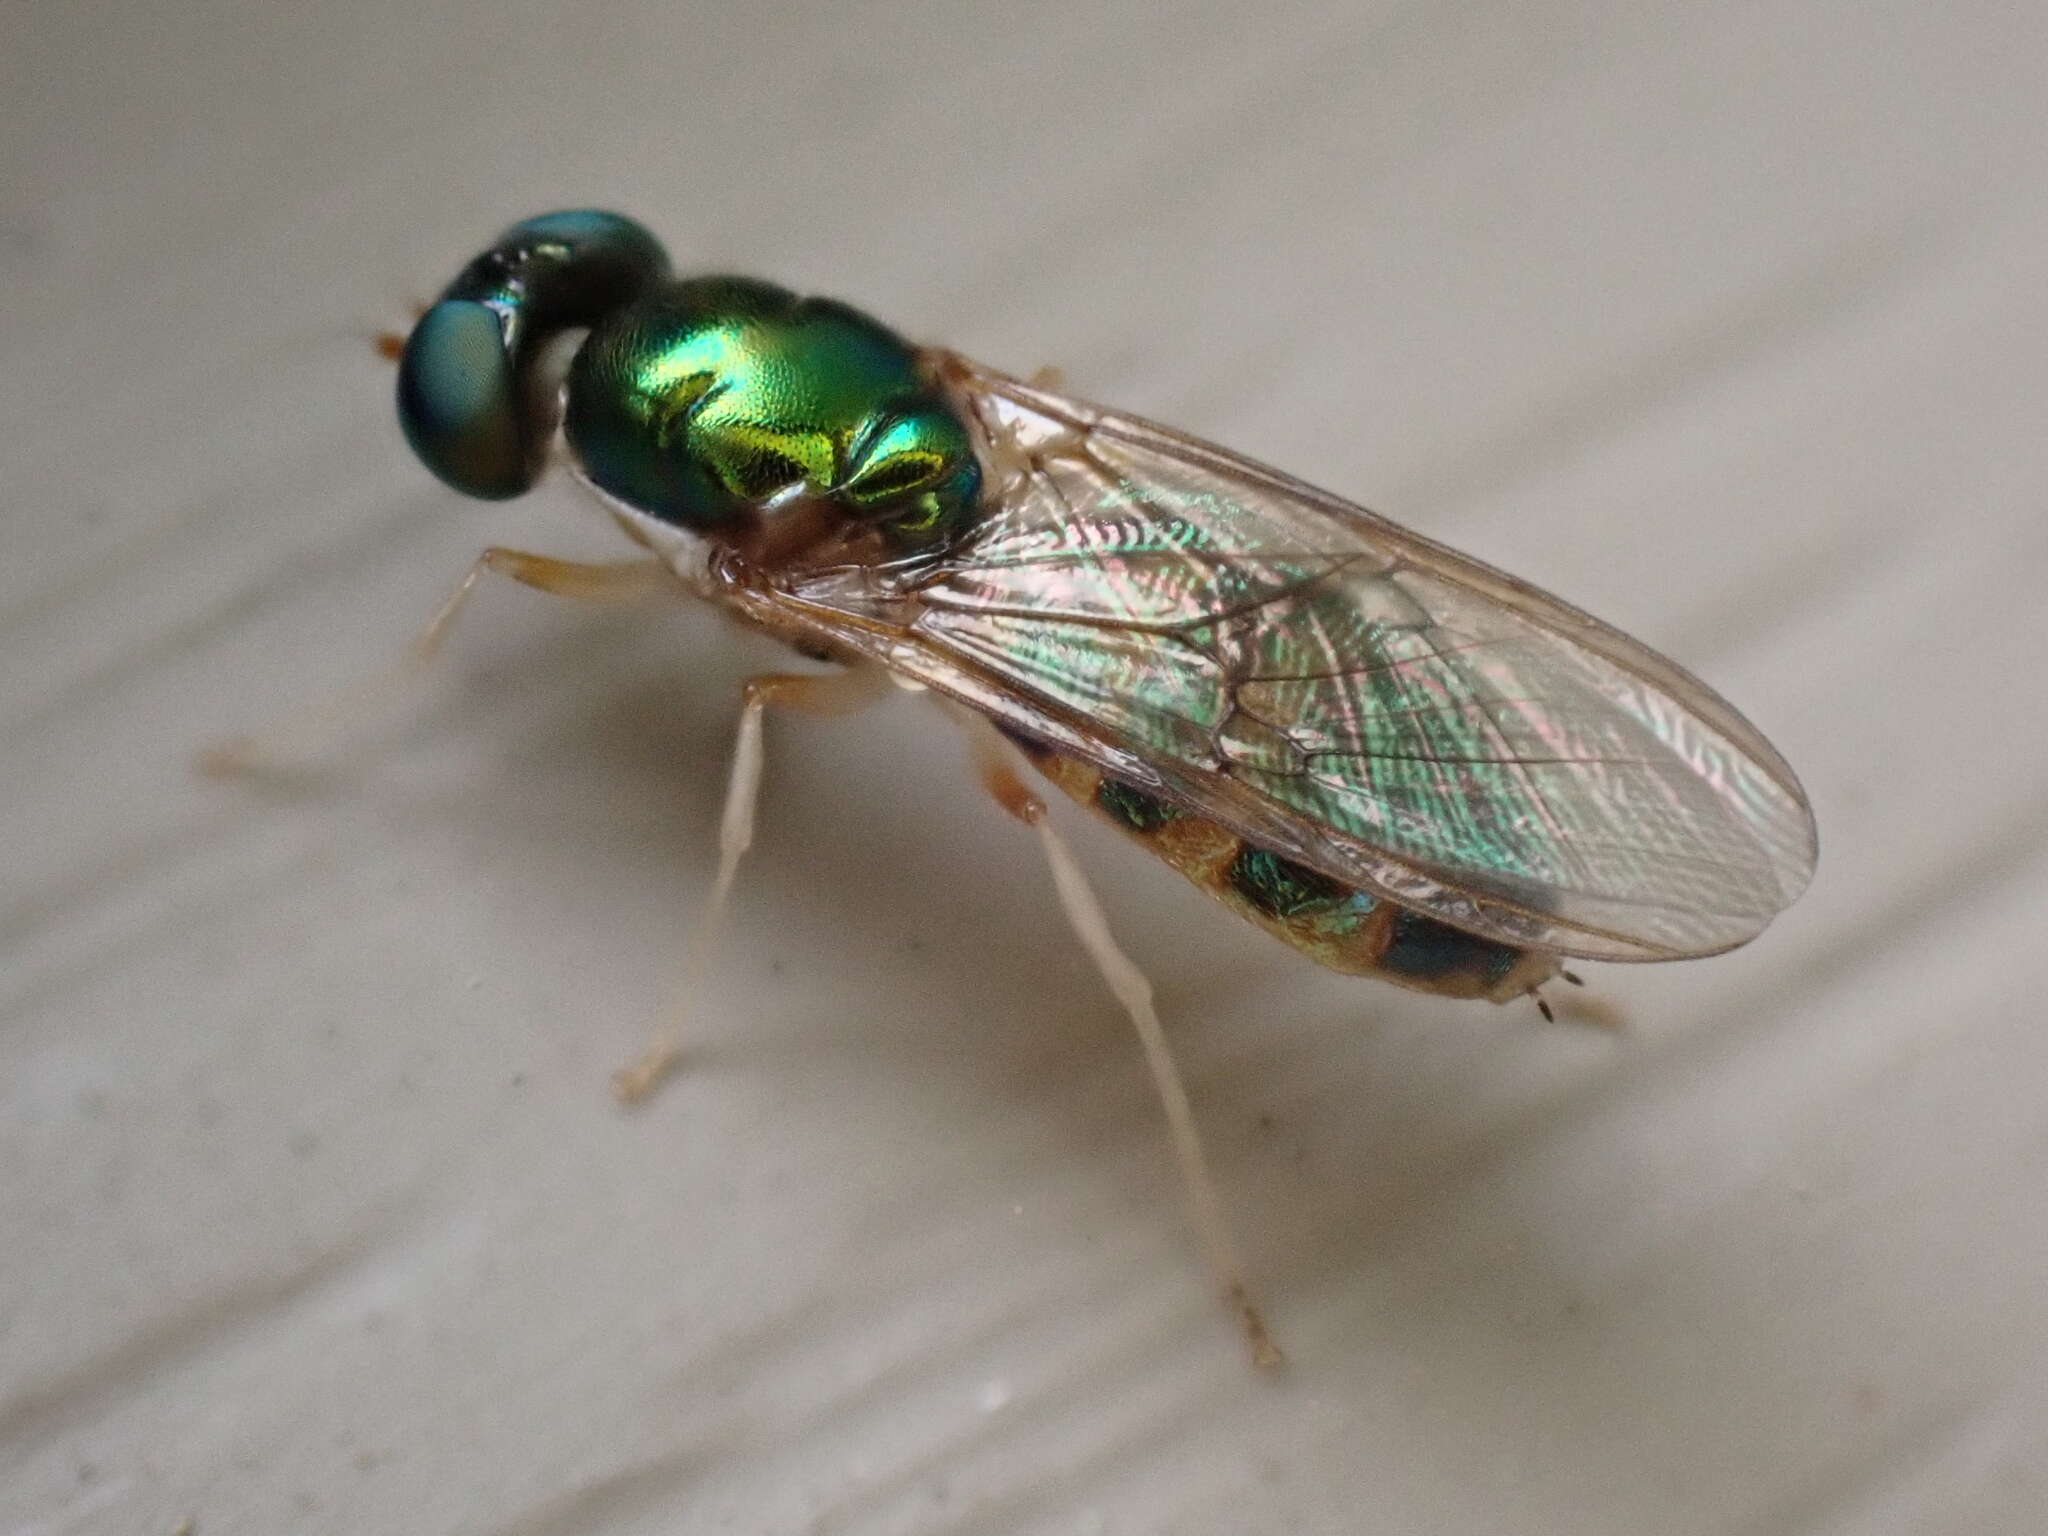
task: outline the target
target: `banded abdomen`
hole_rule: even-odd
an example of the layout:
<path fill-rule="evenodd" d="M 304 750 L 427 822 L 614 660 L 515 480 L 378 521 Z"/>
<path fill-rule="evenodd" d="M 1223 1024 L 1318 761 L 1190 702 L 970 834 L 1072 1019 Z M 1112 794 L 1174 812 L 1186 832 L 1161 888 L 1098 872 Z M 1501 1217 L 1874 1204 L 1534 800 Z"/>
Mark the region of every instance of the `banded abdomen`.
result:
<path fill-rule="evenodd" d="M 1229 908 L 1326 967 L 1346 974 L 1369 975 L 1409 988 L 1452 997 L 1504 1002 L 1527 994 L 1559 972 L 1556 958 L 1473 935 L 1338 881 L 1300 863 L 1251 844 L 1223 826 L 1110 777 L 1090 766 L 1031 743 L 1019 742 L 1045 777 L 1071 798 L 1103 816 Z"/>

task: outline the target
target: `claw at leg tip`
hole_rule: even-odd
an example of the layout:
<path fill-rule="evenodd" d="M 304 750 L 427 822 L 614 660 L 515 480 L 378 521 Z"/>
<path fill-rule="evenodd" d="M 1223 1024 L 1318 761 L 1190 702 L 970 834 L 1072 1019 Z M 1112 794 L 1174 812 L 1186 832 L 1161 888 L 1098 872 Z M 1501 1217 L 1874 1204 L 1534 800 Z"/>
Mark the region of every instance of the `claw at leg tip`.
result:
<path fill-rule="evenodd" d="M 1270 1333 L 1257 1306 L 1241 1283 L 1229 1286 L 1226 1299 L 1237 1314 L 1251 1350 L 1253 1366 L 1263 1370 L 1275 1370 L 1286 1364 L 1286 1356 Z"/>

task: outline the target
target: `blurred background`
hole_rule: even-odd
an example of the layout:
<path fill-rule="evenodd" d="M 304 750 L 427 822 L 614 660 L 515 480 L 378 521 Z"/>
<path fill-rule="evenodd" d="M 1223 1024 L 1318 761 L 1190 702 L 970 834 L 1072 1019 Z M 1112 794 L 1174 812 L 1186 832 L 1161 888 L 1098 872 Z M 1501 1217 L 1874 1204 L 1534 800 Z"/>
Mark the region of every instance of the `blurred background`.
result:
<path fill-rule="evenodd" d="M 0 71 L 0 765 L 0 1530 L 25 1533 L 1122 1532 L 2037 1532 L 2048 1487 L 2048 1046 L 2034 965 L 2048 882 L 2043 398 L 2048 398 L 2048 10 L 2006 3 L 1100 5 L 14 5 Z M 491 586 L 417 695 L 299 774 L 262 784 L 200 782 L 193 752 L 376 672 L 487 542 L 604 558 L 617 537 L 565 483 L 503 507 L 461 503 L 404 452 L 372 343 L 514 218 L 593 203 L 643 218 L 687 268 L 740 270 L 848 299 L 908 333 L 1220 439 L 1552 588 L 1680 658 L 1751 714 L 1804 775 L 1823 833 L 1815 887 L 1753 947 L 1700 964 L 1589 970 L 1621 1031 L 1426 998 L 1319 972 L 1115 839 L 1068 820 L 1128 949 L 1154 974 L 1223 1189 L 1292 1366 L 1260 1377 L 1210 1293 L 1131 1031 L 1067 936 L 1030 839 L 985 807 L 942 720 L 906 699 L 851 722 L 772 724 L 763 823 L 682 1075 L 632 1115 L 605 1088 L 665 1004 L 710 873 L 738 680 L 779 658 L 702 611 L 599 612 Z"/>

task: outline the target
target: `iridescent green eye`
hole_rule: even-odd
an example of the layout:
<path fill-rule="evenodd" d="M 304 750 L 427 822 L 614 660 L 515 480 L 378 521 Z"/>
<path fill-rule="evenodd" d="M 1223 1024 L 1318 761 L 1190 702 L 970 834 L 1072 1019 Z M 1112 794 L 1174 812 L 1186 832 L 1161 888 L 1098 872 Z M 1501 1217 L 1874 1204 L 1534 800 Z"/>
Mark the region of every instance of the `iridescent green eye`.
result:
<path fill-rule="evenodd" d="M 644 292 L 668 275 L 668 258 L 651 234 L 632 220 L 594 209 L 548 214 L 513 226 L 466 266 L 411 332 L 400 361 L 396 400 L 401 425 L 416 455 L 443 481 L 468 495 L 494 500 L 516 496 L 531 488 L 541 469 L 553 425 L 551 403 L 530 376 L 545 342 L 565 329 L 586 325 Z"/>

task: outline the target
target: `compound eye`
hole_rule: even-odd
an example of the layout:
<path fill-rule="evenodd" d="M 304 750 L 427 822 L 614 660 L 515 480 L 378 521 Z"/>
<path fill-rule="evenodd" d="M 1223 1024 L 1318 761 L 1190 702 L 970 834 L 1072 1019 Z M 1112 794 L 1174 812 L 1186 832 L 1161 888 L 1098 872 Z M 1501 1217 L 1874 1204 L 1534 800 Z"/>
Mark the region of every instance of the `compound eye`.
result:
<path fill-rule="evenodd" d="M 633 220 L 593 209 L 548 214 L 513 226 L 466 266 L 414 328 L 400 357 L 397 410 L 409 445 L 433 473 L 459 491 L 486 500 L 518 496 L 537 481 L 555 424 L 552 383 L 534 376 L 548 341 L 566 330 L 590 326 L 667 278 L 669 258 L 650 234 Z"/>
<path fill-rule="evenodd" d="M 504 346 L 500 316 L 481 302 L 445 299 L 430 308 L 413 329 L 402 354 L 398 382 L 398 414 L 411 449 L 438 478 L 466 494 L 483 499 L 508 499 L 529 490 L 538 472 L 519 402 L 520 383 L 512 358 Z"/>

